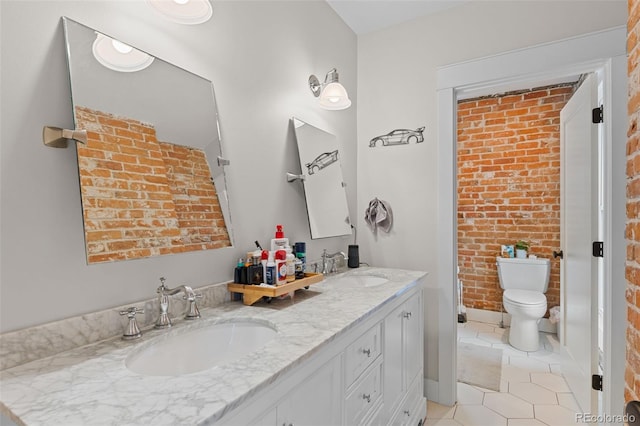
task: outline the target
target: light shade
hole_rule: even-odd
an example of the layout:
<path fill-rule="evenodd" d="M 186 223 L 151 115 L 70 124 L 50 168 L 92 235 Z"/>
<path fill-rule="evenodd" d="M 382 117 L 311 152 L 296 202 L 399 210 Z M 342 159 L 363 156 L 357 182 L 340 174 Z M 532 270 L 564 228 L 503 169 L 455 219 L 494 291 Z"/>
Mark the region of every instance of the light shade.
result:
<path fill-rule="evenodd" d="M 142 70 L 150 66 L 155 58 L 141 51 L 112 38 L 96 32 L 97 36 L 92 46 L 93 55 L 100 64 L 112 70 L 122 72 L 134 72 Z"/>
<path fill-rule="evenodd" d="M 322 91 L 319 98 L 319 103 L 322 108 L 330 110 L 339 110 L 346 109 L 352 105 L 345 88 L 337 81 L 328 84 Z"/>
<path fill-rule="evenodd" d="M 174 22 L 182 24 L 193 25 L 204 23 L 212 17 L 213 10 L 209 0 L 147 0 L 147 3 L 166 18 Z"/>
<path fill-rule="evenodd" d="M 338 82 L 338 71 L 334 68 L 328 72 L 322 85 L 314 74 L 309 77 L 309 86 L 314 96 L 319 97 L 319 103 L 322 108 L 329 110 L 340 110 L 345 109 L 351 106 L 351 102 L 348 96 L 346 89 Z"/>

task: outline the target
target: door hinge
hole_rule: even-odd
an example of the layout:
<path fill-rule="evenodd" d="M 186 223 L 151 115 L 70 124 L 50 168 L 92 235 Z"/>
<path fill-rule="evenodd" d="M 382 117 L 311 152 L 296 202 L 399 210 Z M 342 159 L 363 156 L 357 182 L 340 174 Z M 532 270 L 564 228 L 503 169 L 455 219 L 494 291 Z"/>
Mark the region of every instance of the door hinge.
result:
<path fill-rule="evenodd" d="M 594 241 L 592 245 L 592 253 L 593 257 L 603 257 L 603 242 L 601 241 Z"/>
<path fill-rule="evenodd" d="M 592 109 L 592 121 L 594 124 L 603 123 L 603 105 L 599 106 L 599 107 Z"/>
<path fill-rule="evenodd" d="M 599 391 L 603 391 L 603 376 L 601 375 L 592 375 L 592 389 Z"/>

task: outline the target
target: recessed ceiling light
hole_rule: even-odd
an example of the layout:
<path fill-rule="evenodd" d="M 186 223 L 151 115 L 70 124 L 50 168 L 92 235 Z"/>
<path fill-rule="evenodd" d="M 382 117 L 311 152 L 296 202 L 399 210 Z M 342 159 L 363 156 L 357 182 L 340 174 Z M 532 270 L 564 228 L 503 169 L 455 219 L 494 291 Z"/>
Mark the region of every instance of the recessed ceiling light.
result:
<path fill-rule="evenodd" d="M 192 25 L 204 23 L 211 18 L 213 11 L 211 4 L 208 0 L 147 0 L 147 3 L 166 18 L 177 23 Z"/>
<path fill-rule="evenodd" d="M 147 68 L 155 58 L 147 54 L 126 44 L 97 32 L 96 33 L 96 38 L 92 46 L 93 55 L 100 64 L 112 70 L 122 72 L 135 72 Z"/>

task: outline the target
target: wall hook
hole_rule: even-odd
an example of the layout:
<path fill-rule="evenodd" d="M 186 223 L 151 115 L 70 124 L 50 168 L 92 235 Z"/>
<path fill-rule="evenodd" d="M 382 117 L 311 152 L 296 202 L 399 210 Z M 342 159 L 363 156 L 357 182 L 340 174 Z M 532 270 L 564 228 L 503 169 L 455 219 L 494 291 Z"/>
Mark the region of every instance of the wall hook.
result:
<path fill-rule="evenodd" d="M 287 172 L 286 174 L 287 182 L 292 182 L 296 180 L 299 180 L 304 182 L 306 178 L 306 176 L 302 174 L 298 175 L 291 173 Z"/>
<path fill-rule="evenodd" d="M 87 144 L 87 130 L 72 130 L 49 126 L 43 126 L 43 142 L 46 146 L 58 148 L 66 148 L 68 145 L 68 140 L 75 140 L 84 144 Z"/>

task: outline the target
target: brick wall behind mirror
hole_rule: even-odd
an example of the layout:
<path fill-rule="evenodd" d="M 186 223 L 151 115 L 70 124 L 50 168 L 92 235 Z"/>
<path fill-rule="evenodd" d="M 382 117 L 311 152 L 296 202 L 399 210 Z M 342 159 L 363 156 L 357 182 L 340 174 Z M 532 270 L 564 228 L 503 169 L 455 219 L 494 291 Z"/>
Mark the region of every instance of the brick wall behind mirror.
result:
<path fill-rule="evenodd" d="M 233 245 L 223 166 L 218 166 L 217 157 L 222 155 L 213 87 L 210 81 L 133 48 L 140 58 L 136 63 L 125 63 L 122 70 L 110 63 L 118 55 L 108 51 L 106 59 L 98 57 L 101 43 L 111 48 L 111 38 L 67 18 L 63 18 L 67 48 L 76 128 L 88 130 L 88 143 L 77 147 L 87 260 L 88 264 L 227 247 Z"/>

